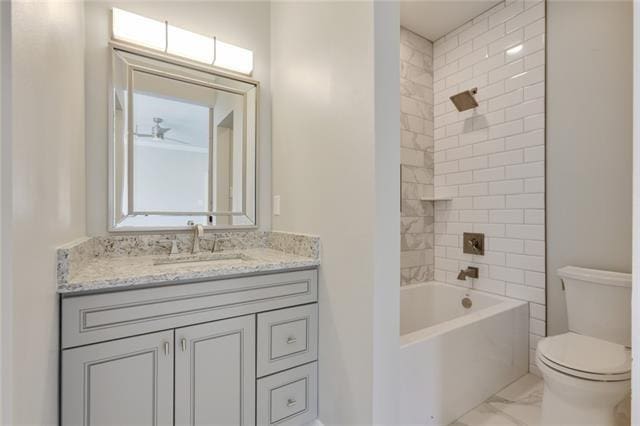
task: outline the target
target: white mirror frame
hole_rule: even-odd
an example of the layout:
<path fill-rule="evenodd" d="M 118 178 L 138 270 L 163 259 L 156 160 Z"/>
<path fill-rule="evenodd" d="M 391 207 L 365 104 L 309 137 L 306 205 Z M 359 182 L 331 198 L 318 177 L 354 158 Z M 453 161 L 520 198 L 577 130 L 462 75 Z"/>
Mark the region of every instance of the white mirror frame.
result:
<path fill-rule="evenodd" d="M 173 55 L 165 54 L 149 49 L 111 40 L 109 44 L 110 48 L 109 72 L 108 117 L 108 232 L 114 232 L 177 231 L 193 229 L 190 225 L 178 226 L 128 226 L 118 225 L 115 213 L 115 163 L 114 159 L 116 142 L 114 131 L 114 121 L 113 112 L 115 107 L 113 96 L 113 56 L 116 51 L 121 51 L 193 70 L 203 72 L 249 84 L 254 85 L 256 89 L 255 102 L 255 132 L 253 195 L 253 223 L 245 225 L 215 225 L 203 224 L 205 229 L 219 230 L 242 229 L 258 229 L 259 206 L 258 201 L 259 152 L 260 82 L 239 74 L 221 71 L 217 68 L 206 66 L 194 61 L 178 58 Z M 218 216 L 228 216 L 234 214 L 228 213 L 217 213 Z"/>

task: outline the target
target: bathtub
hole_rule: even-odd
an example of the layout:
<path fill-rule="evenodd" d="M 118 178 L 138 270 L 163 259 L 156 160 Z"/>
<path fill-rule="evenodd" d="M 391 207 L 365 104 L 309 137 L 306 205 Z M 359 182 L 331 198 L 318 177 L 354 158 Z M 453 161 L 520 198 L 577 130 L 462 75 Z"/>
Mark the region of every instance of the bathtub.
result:
<path fill-rule="evenodd" d="M 528 304 L 478 291 L 436 282 L 429 282 L 401 287 L 401 327 L 399 416 L 401 424 L 446 425 L 528 372 L 528 337 L 529 321 Z M 466 298 L 465 303 L 471 302 L 471 307 L 464 308 L 462 302 Z"/>

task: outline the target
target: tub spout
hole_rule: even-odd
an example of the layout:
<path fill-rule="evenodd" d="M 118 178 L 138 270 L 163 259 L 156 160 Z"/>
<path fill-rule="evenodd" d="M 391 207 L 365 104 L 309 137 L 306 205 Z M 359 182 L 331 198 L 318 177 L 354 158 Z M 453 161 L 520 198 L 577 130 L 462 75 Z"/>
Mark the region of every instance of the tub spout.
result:
<path fill-rule="evenodd" d="M 465 270 L 460 270 L 460 271 L 457 277 L 458 280 L 466 280 L 466 277 L 474 278 L 478 278 L 478 273 L 479 271 L 477 267 L 469 267 Z"/>

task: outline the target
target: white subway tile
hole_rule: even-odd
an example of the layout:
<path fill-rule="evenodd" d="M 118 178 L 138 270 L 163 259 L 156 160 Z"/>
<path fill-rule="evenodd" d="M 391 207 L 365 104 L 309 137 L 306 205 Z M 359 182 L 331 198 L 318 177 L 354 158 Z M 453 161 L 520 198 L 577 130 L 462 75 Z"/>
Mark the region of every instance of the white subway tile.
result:
<path fill-rule="evenodd" d="M 502 210 L 490 210 L 490 223 L 515 224 L 522 224 L 524 221 L 524 215 L 523 210 L 519 209 L 506 209 Z M 507 237 L 514 237 L 511 235 L 509 235 L 509 228 L 507 225 Z M 502 197 L 502 201 L 504 202 L 504 197 Z M 503 207 L 497 207 L 500 208 L 505 208 Z"/>
<path fill-rule="evenodd" d="M 489 56 L 495 55 L 505 51 L 510 48 L 522 43 L 523 41 L 523 36 L 524 32 L 523 29 L 518 29 L 507 35 L 489 44 L 488 49 Z"/>
<path fill-rule="evenodd" d="M 460 58 L 458 62 L 459 67 L 461 70 L 472 66 L 488 58 L 488 49 L 485 47 L 481 47 L 471 53 Z"/>
<path fill-rule="evenodd" d="M 488 72 L 489 83 L 494 83 L 501 80 L 508 78 L 521 73 L 524 71 L 524 60 L 518 60 L 499 67 Z"/>
<path fill-rule="evenodd" d="M 528 25 L 524 28 L 525 40 L 526 40 L 544 33 L 545 31 L 545 19 L 539 19 L 539 20 Z"/>
<path fill-rule="evenodd" d="M 488 136 L 488 129 L 486 128 L 477 130 L 461 134 L 459 137 L 461 145 L 468 145 L 487 140 Z"/>
<path fill-rule="evenodd" d="M 544 2 L 542 2 L 537 4 L 529 9 L 509 19 L 506 23 L 506 32 L 508 33 L 521 28 L 538 20 L 545 16 L 545 12 L 544 8 L 545 6 Z"/>
<path fill-rule="evenodd" d="M 540 241 L 526 240 L 525 243 L 525 254 L 529 255 L 540 256 L 545 256 L 545 245 L 544 241 Z"/>
<path fill-rule="evenodd" d="M 489 26 L 492 27 L 496 25 L 501 24 L 508 20 L 510 18 L 518 14 L 523 11 L 524 7 L 524 2 L 521 0 L 517 0 L 508 6 L 494 14 L 489 17 Z"/>
<path fill-rule="evenodd" d="M 488 108 L 489 112 L 515 105 L 523 102 L 523 89 L 519 89 L 508 93 L 494 98 L 489 100 Z"/>
<path fill-rule="evenodd" d="M 523 132 L 523 124 L 522 120 L 516 120 L 493 126 L 489 130 L 489 138 L 493 139 L 498 138 L 505 137 L 517 134 Z"/>
<path fill-rule="evenodd" d="M 507 237 L 512 238 L 517 238 L 535 240 L 539 240 L 543 241 L 545 236 L 545 229 L 543 225 L 532 225 L 514 224 L 510 224 L 506 226 L 506 233 Z"/>
<path fill-rule="evenodd" d="M 525 271 L 525 284 L 528 286 L 535 287 L 543 289 L 545 288 L 545 274 L 540 272 L 529 271 Z M 540 302 L 543 303 L 545 302 Z"/>
<path fill-rule="evenodd" d="M 533 147 L 525 149 L 525 162 L 537 162 L 545 160 L 545 148 L 542 144 L 541 146 Z"/>
<path fill-rule="evenodd" d="M 509 297 L 532 302 L 543 304 L 545 303 L 545 293 L 543 289 L 535 288 L 511 283 L 507 283 L 506 290 L 506 295 Z"/>
<path fill-rule="evenodd" d="M 501 95 L 505 93 L 505 88 L 504 90 L 505 85 L 504 81 L 500 81 L 486 87 L 482 91 L 478 93 L 477 98 L 481 101 L 488 100 Z"/>
<path fill-rule="evenodd" d="M 474 232 L 484 233 L 486 237 L 505 237 L 505 225 L 503 224 L 474 223 L 473 228 Z"/>
<path fill-rule="evenodd" d="M 505 62 L 503 52 L 492 56 L 488 56 L 483 60 L 473 65 L 473 75 L 476 76 L 486 75 L 490 71 L 502 66 Z"/>
<path fill-rule="evenodd" d="M 540 98 L 525 102 L 520 104 L 510 107 L 505 110 L 505 119 L 508 121 L 515 120 L 520 118 L 527 117 L 537 114 L 543 113 L 545 107 L 543 98 Z"/>
<path fill-rule="evenodd" d="M 481 142 L 473 144 L 473 155 L 475 156 L 480 155 L 484 155 L 504 151 L 504 139 L 497 139 L 485 142 Z"/>
<path fill-rule="evenodd" d="M 472 183 L 473 179 L 471 170 L 466 172 L 452 173 L 446 175 L 446 179 L 447 185 L 456 185 Z"/>
<path fill-rule="evenodd" d="M 544 208 L 544 194 L 534 193 L 530 194 L 518 194 L 506 195 L 506 204 L 507 208 L 527 208 L 531 209 L 540 208 Z"/>
<path fill-rule="evenodd" d="M 433 53 L 435 58 L 445 54 L 450 51 L 458 47 L 458 37 L 453 37 L 449 39 L 440 39 L 434 42 Z"/>
<path fill-rule="evenodd" d="M 525 70 L 530 70 L 537 67 L 545 65 L 545 54 L 544 50 L 540 50 L 527 56 L 524 58 L 525 64 Z"/>
<path fill-rule="evenodd" d="M 505 174 L 507 179 L 513 179 L 533 177 L 540 177 L 544 176 L 544 162 L 539 162 L 537 163 L 527 163 L 518 165 L 508 166 L 505 168 L 506 174 Z"/>
<path fill-rule="evenodd" d="M 501 295 L 505 295 L 505 290 L 506 282 L 487 278 L 483 278 L 481 277 L 473 280 L 473 288 L 479 290 L 487 292 Z"/>
<path fill-rule="evenodd" d="M 530 322 L 530 332 L 535 335 L 543 337 L 546 335 L 546 328 L 545 321 L 539 320 L 531 317 Z"/>
<path fill-rule="evenodd" d="M 526 209 L 525 214 L 525 224 L 532 224 L 543 225 L 545 222 L 545 213 L 544 209 Z"/>
<path fill-rule="evenodd" d="M 544 145 L 544 132 L 545 131 L 541 130 L 534 131 L 525 133 L 511 136 L 505 139 L 505 149 L 509 150 L 540 145 Z"/>
<path fill-rule="evenodd" d="M 495 125 L 505 122 L 504 117 L 505 117 L 504 110 L 500 110 L 492 112 L 478 115 L 473 117 L 473 130 L 481 129 L 489 127 L 495 127 Z"/>
<path fill-rule="evenodd" d="M 528 193 L 545 192 L 545 182 L 544 178 L 540 177 L 541 178 L 534 178 L 526 179 L 525 182 L 525 192 Z"/>
<path fill-rule="evenodd" d="M 436 268 L 441 270 L 454 272 L 458 272 L 460 268 L 459 269 L 459 264 L 457 260 L 453 259 L 449 259 L 440 257 L 436 257 L 435 262 Z"/>
<path fill-rule="evenodd" d="M 523 192 L 524 185 L 522 180 L 508 180 L 504 181 L 490 182 L 489 185 L 489 194 L 518 194 Z"/>
<path fill-rule="evenodd" d="M 470 196 L 480 196 L 488 194 L 488 187 L 486 183 L 474 183 L 476 184 L 460 185 L 459 190 L 459 195 L 467 197 Z"/>
<path fill-rule="evenodd" d="M 499 252 L 485 251 L 485 254 L 482 256 L 473 256 L 475 262 L 491 265 L 504 266 L 506 257 L 504 252 Z M 477 226 L 480 224 L 476 224 L 473 226 Z"/>
<path fill-rule="evenodd" d="M 453 235 L 445 234 L 437 234 L 439 235 L 435 235 L 434 240 L 435 244 L 450 247 L 457 247 L 458 245 L 458 240 L 457 236 Z"/>
<path fill-rule="evenodd" d="M 439 138 L 435 138 L 434 145 L 434 149 L 435 151 L 446 150 L 457 147 L 458 145 L 458 137 L 456 136 L 450 136 L 452 137 Z"/>
<path fill-rule="evenodd" d="M 487 167 L 488 162 L 487 157 L 483 156 L 475 157 L 460 159 L 459 164 L 460 170 L 472 170 L 483 169 Z"/>
<path fill-rule="evenodd" d="M 468 28 L 461 32 L 460 31 L 459 38 L 460 42 L 463 43 L 473 39 L 487 31 L 489 28 L 488 19 L 482 19 Z"/>
<path fill-rule="evenodd" d="M 434 174 L 437 175 L 447 174 L 454 173 L 459 171 L 458 166 L 458 162 L 456 161 L 450 161 L 448 162 L 442 162 L 434 164 Z"/>
<path fill-rule="evenodd" d="M 540 272 L 545 272 L 545 260 L 543 256 L 534 256 L 506 253 L 507 266 L 511 267 Z"/>
<path fill-rule="evenodd" d="M 532 302 L 529 306 L 530 310 L 530 314 L 531 318 L 533 318 L 541 320 L 546 320 L 546 309 L 544 305 L 537 304 Z"/>
<path fill-rule="evenodd" d="M 478 36 L 473 39 L 473 49 L 475 50 L 487 45 L 497 40 L 503 36 L 505 31 L 504 25 L 500 25 Z"/>
<path fill-rule="evenodd" d="M 537 98 L 545 97 L 545 86 L 544 81 L 524 88 L 524 100 L 529 100 Z"/>
<path fill-rule="evenodd" d="M 505 172 L 504 167 L 499 167 L 495 168 L 481 170 L 477 170 L 473 172 L 473 180 L 475 183 L 480 182 L 488 182 L 493 181 L 504 180 L 505 176 Z"/>
<path fill-rule="evenodd" d="M 472 146 L 465 146 L 461 147 L 450 149 L 446 151 L 446 159 L 449 161 L 453 160 L 457 160 L 463 158 L 471 157 L 473 154 L 473 150 Z"/>
<path fill-rule="evenodd" d="M 488 210 L 462 210 L 459 212 L 460 222 L 471 223 L 488 223 Z"/>
<path fill-rule="evenodd" d="M 471 79 L 473 76 L 473 70 L 470 66 L 446 77 L 446 87 L 450 87 Z"/>
<path fill-rule="evenodd" d="M 544 114 L 539 114 L 526 117 L 524 121 L 524 131 L 527 132 L 538 129 L 543 129 L 545 125 L 545 118 Z"/>
<path fill-rule="evenodd" d="M 524 241 L 520 239 L 498 238 L 488 238 L 488 248 L 492 251 L 504 252 L 517 253 L 524 253 Z"/>
<path fill-rule="evenodd" d="M 523 162 L 524 156 L 523 150 L 515 150 L 513 151 L 507 151 L 490 155 L 489 158 L 489 167 L 494 167 L 508 165 L 519 164 Z"/>
<path fill-rule="evenodd" d="M 504 209 L 505 205 L 505 197 L 501 195 L 493 196 L 478 196 L 474 198 L 474 209 Z M 491 222 L 506 223 L 504 222 L 491 220 Z M 505 210 L 496 210 L 500 212 Z"/>
<path fill-rule="evenodd" d="M 473 49 L 471 40 L 467 42 L 462 44 L 457 47 L 446 53 L 446 62 L 447 64 L 456 60 L 472 52 Z"/>
<path fill-rule="evenodd" d="M 494 266 L 490 266 L 490 278 L 498 280 L 507 281 L 520 284 L 524 284 L 524 271 L 522 270 L 493 265 Z"/>
<path fill-rule="evenodd" d="M 511 91 L 523 87 L 535 84 L 544 81 L 545 69 L 544 65 L 540 67 L 528 70 L 520 74 L 514 76 L 510 78 L 505 81 L 505 91 Z"/>

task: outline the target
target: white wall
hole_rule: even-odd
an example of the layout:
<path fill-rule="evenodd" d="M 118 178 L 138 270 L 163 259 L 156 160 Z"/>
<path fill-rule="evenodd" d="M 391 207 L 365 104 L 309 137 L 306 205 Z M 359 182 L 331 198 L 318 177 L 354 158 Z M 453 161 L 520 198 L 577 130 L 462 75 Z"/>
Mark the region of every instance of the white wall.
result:
<path fill-rule="evenodd" d="M 11 2 L 0 2 L 0 9 L 0 422 L 8 425 L 11 402 L 10 395 L 11 377 L 10 363 L 9 363 L 11 348 L 10 342 L 11 336 L 10 319 L 11 307 L 9 293 L 10 289 L 8 271 L 10 270 L 5 248 L 6 241 L 4 237 L 10 227 L 5 221 L 9 216 L 5 210 L 11 205 L 7 202 L 10 192 L 6 186 L 10 181 L 6 175 L 8 168 L 3 160 L 9 157 L 7 147 L 10 134 L 10 81 L 9 76 L 11 51 L 10 40 L 11 31 L 10 10 Z"/>
<path fill-rule="evenodd" d="M 631 272 L 632 190 L 632 45 L 632 1 L 563 2 L 553 1 L 548 3 L 547 138 L 547 269 L 548 333 L 552 335 L 567 331 L 565 299 L 556 270 L 565 264 L 624 272 Z"/>
<path fill-rule="evenodd" d="M 545 335 L 545 154 L 544 150 L 545 64 L 545 1 L 515 0 L 501 3 L 434 43 L 434 103 L 435 125 L 434 183 L 436 195 L 453 197 L 452 201 L 435 203 L 435 279 L 453 284 L 465 286 L 530 302 L 530 368 L 535 371 L 533 352 L 539 339 Z M 456 93 L 478 87 L 478 108 L 459 113 L 448 98 Z M 462 240 L 463 232 L 485 233 L 485 256 L 464 254 Z M 479 279 L 457 280 L 458 270 L 477 265 L 479 269 Z"/>
<path fill-rule="evenodd" d="M 393 416 L 385 404 L 393 404 L 393 372 L 390 367 L 398 348 L 399 192 L 399 73 L 399 13 L 395 4 L 380 5 L 369 2 L 274 2 L 271 13 L 273 116 L 273 194 L 281 196 L 281 215 L 273 218 L 274 229 L 320 235 L 322 245 L 319 301 L 320 311 L 319 377 L 320 419 L 327 424 L 368 424 L 389 419 Z"/>
<path fill-rule="evenodd" d="M 83 8 L 80 3 L 51 1 L 47 2 L 13 2 L 11 6 L 12 68 L 12 123 L 11 158 L 3 158 L 3 166 L 11 164 L 11 217 L 3 216 L 3 220 L 12 232 L 4 235 L 4 247 L 11 251 L 13 337 L 9 343 L 12 350 L 12 378 L 13 420 L 5 423 L 37 425 L 57 424 L 58 348 L 58 298 L 56 292 L 56 246 L 84 235 L 85 229 L 84 110 L 84 41 Z"/>
<path fill-rule="evenodd" d="M 258 168 L 258 221 L 261 229 L 271 229 L 271 120 L 269 2 L 250 2 L 219 1 L 211 2 L 189 1 L 173 1 L 151 2 L 133 0 L 124 2 L 112 1 L 95 1 L 85 2 L 86 25 L 86 121 L 87 203 L 87 231 L 89 235 L 103 235 L 107 233 L 107 158 L 108 141 L 107 128 L 108 110 L 107 99 L 110 59 L 108 45 L 110 31 L 111 7 L 117 7 L 162 21 L 169 20 L 172 24 L 197 32 L 214 35 L 227 42 L 252 50 L 254 54 L 254 69 L 253 78 L 261 82 L 260 103 L 260 120 L 258 138 L 259 163 Z"/>

